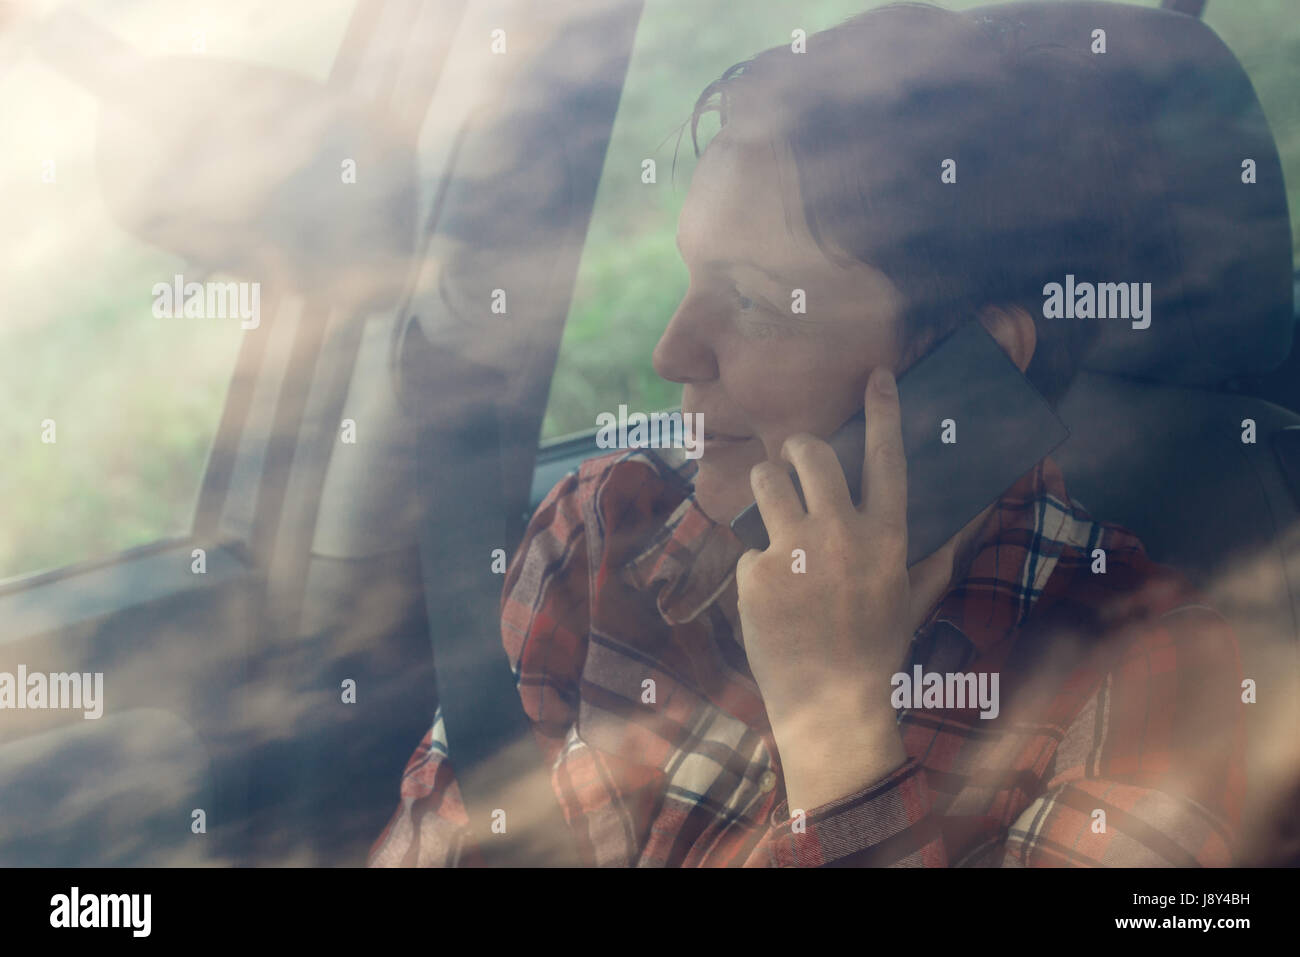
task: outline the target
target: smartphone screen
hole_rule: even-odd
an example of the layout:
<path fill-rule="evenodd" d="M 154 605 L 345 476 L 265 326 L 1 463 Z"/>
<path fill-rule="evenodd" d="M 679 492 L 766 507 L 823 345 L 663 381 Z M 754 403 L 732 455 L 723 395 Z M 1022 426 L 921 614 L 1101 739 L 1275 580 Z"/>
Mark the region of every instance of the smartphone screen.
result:
<path fill-rule="evenodd" d="M 898 383 L 903 444 L 907 462 L 909 567 L 936 550 L 1070 436 L 1066 426 L 978 320 L 966 322 L 902 375 Z M 865 412 L 861 409 L 828 439 L 843 469 L 855 505 L 860 503 L 861 476 L 865 443 Z M 731 523 L 732 530 L 750 548 L 765 549 L 770 542 L 756 503 L 743 510 Z M 791 470 L 797 492 L 804 501 L 798 478 Z"/>

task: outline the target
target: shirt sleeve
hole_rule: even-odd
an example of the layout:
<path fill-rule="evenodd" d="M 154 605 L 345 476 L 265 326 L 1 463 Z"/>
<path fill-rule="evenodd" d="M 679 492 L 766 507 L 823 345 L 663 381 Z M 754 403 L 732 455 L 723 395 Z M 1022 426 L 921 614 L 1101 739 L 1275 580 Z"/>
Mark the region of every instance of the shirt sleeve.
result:
<path fill-rule="evenodd" d="M 1036 781 L 1038 794 L 996 837 L 959 861 L 950 860 L 942 818 L 924 768 L 915 757 L 875 784 L 792 819 L 785 801 L 774 810 L 768 840 L 770 863 L 779 866 L 1094 866 L 1157 867 L 1230 865 L 1244 792 L 1244 714 L 1241 699 L 1241 669 L 1235 637 L 1222 617 L 1203 605 L 1186 604 L 1165 613 L 1143 630 L 1094 682 L 1096 689 L 1067 725 L 1053 759 Z"/>
<path fill-rule="evenodd" d="M 370 867 L 449 867 L 482 865 L 482 858 L 471 836 L 468 817 L 448 758 L 441 708 L 437 708 L 432 728 L 422 738 L 405 767 L 401 780 L 399 806 L 370 851 L 367 862 Z"/>
<path fill-rule="evenodd" d="M 792 818 L 787 801 L 780 802 L 773 812 L 768 844 L 772 865 L 789 867 L 830 866 L 845 867 L 924 866 L 943 867 L 949 864 L 925 769 L 915 756 L 880 781 L 853 794 Z"/>
<path fill-rule="evenodd" d="M 1185 605 L 1166 613 L 1127 649 L 1071 724 L 1055 756 L 1045 791 L 1010 826 L 1002 851 L 1002 866 L 1085 866 L 1162 867 L 1226 866 L 1232 865 L 1245 788 L 1245 732 L 1240 659 L 1233 632 L 1221 616 L 1203 605 Z"/>
<path fill-rule="evenodd" d="M 578 688 L 584 654 L 588 610 L 586 543 L 581 513 L 579 476 L 573 473 L 554 487 L 537 509 L 506 572 L 502 596 L 500 636 L 516 674 L 522 702 L 548 766 L 554 768 L 568 732 L 576 720 Z M 399 806 L 369 852 L 368 867 L 434 867 L 483 866 L 484 860 L 474 840 L 448 752 L 441 707 L 437 708 L 432 726 L 408 760 L 401 778 Z"/>

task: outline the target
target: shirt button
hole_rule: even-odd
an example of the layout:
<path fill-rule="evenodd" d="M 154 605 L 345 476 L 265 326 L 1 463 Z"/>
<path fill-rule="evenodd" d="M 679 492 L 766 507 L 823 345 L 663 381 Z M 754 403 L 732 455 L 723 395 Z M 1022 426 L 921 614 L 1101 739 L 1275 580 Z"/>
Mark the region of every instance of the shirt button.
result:
<path fill-rule="evenodd" d="M 777 776 L 775 772 L 768 768 L 762 775 L 759 783 L 760 791 L 765 794 L 773 790 L 777 782 Z"/>

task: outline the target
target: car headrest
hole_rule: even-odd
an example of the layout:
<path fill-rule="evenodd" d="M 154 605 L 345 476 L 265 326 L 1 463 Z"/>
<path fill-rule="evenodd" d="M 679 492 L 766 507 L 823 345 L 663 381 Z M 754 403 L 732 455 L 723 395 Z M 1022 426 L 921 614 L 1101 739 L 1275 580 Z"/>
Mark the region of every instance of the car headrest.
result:
<path fill-rule="evenodd" d="M 1135 225 L 1145 275 L 1114 276 L 1116 282 L 1152 282 L 1150 327 L 1138 330 L 1124 320 L 1094 319 L 1102 327 L 1083 368 L 1179 385 L 1213 385 L 1235 376 L 1264 374 L 1276 368 L 1290 352 L 1294 325 L 1291 233 L 1282 171 L 1275 142 L 1248 76 L 1235 57 L 1210 28 L 1196 18 L 1170 11 L 1105 2 L 1015 2 L 971 9 L 965 13 L 997 32 L 1014 31 L 1019 48 L 1042 44 L 1091 51 L 1098 66 L 1096 108 L 1108 122 L 1133 125 L 1134 140 L 1153 153 L 1143 163 L 1144 214 Z M 1253 161 L 1253 184 L 1245 181 L 1248 161 Z M 1104 31 L 1104 54 L 1100 50 L 1098 30 Z"/>

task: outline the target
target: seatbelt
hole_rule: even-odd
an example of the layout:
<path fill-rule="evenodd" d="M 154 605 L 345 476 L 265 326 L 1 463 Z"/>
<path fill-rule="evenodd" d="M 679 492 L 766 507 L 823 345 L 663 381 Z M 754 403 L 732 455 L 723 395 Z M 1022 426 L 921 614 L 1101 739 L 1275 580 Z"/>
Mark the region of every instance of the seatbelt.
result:
<path fill-rule="evenodd" d="M 426 416 L 420 435 L 416 470 L 422 508 L 419 539 L 423 583 L 441 708 L 450 760 L 478 847 L 490 866 L 578 866 L 580 862 L 529 719 L 522 705 L 502 641 L 499 609 L 503 576 L 492 572 L 492 551 L 500 547 L 508 552 L 508 513 L 503 489 L 501 412 L 494 400 L 470 398 L 445 418 Z M 439 362 L 415 321 L 404 335 L 402 365 L 418 381 L 438 374 Z M 501 390 L 482 390 L 482 376 L 495 374 L 458 364 L 453 374 L 458 382 L 478 378 L 475 390 L 455 390 L 442 375 L 436 391 L 414 387 L 413 395 L 426 397 L 460 394 L 501 395 Z"/>
<path fill-rule="evenodd" d="M 421 322 L 412 317 L 397 342 L 419 360 L 400 364 L 426 385 L 414 391 L 421 443 L 417 457 L 422 501 L 421 559 L 440 700 L 450 756 L 479 846 L 492 864 L 579 864 L 577 852 L 520 702 L 501 642 L 499 610 L 502 579 L 491 571 L 493 548 L 510 550 L 527 502 L 542 414 L 642 7 L 642 0 L 615 0 L 595 8 L 567 2 L 518 5 L 527 32 L 538 40 L 537 50 L 500 74 L 496 95 L 458 135 L 428 223 L 434 237 L 427 255 L 438 265 L 438 281 L 412 295 L 412 311 L 430 310 Z M 511 274 L 511 314 L 485 314 L 487 295 Z M 492 827 L 497 809 L 506 812 L 506 833 Z M 581 72 L 552 67 L 581 61 Z M 557 139 L 554 124 L 562 121 L 567 135 Z M 508 782 L 511 798 L 500 797 Z"/>

